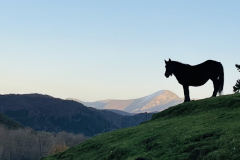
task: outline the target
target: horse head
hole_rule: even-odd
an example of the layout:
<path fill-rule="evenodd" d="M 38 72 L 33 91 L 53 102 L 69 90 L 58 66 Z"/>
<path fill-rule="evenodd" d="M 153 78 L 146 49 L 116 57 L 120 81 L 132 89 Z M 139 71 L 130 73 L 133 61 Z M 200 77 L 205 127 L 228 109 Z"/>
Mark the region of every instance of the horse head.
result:
<path fill-rule="evenodd" d="M 169 78 L 167 77 L 172 76 L 173 72 L 173 67 L 171 59 L 168 60 L 170 61 L 166 61 L 165 59 L 165 64 L 166 64 L 165 68 L 166 68 L 165 74 L 166 78 Z"/>

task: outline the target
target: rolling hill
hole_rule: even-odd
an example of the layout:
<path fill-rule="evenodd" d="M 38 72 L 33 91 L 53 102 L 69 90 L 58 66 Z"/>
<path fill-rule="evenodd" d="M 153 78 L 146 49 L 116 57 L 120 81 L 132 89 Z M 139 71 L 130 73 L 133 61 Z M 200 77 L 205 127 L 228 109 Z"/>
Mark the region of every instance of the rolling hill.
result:
<path fill-rule="evenodd" d="M 142 158 L 142 160 L 155 160 L 159 159 L 164 160 L 190 160 L 201 159 L 210 160 L 214 159 L 225 160 L 235 160 L 240 159 L 240 104 L 240 94 L 234 94 L 193 101 L 192 101 L 171 107 L 159 113 L 154 114 L 151 120 L 143 123 L 137 126 L 118 130 L 96 136 L 89 140 L 81 144 L 71 148 L 65 151 L 49 157 L 42 158 L 42 160 L 83 160 L 87 159 L 96 160 L 134 160 Z"/>
<path fill-rule="evenodd" d="M 135 99 L 123 100 L 105 100 L 93 102 L 84 102 L 79 100 L 73 99 L 85 105 L 86 106 L 93 107 L 99 109 L 108 109 L 119 110 L 131 113 L 135 113 L 154 112 L 158 112 L 163 110 L 171 106 L 173 106 L 183 102 L 183 98 L 179 98 L 176 94 L 168 90 L 162 90 L 147 96 Z"/>
<path fill-rule="evenodd" d="M 80 103 L 70 100 L 65 100 L 57 98 L 52 97 L 47 95 L 35 94 L 27 94 L 21 95 L 11 94 L 9 95 L 0 95 L 0 112 L 16 121 L 17 121 L 24 125 L 32 128 L 37 131 L 58 132 L 63 131 L 77 133 L 81 133 L 87 136 L 93 136 L 100 133 L 105 132 L 112 131 L 117 129 L 124 128 L 137 125 L 144 121 L 148 120 L 152 117 L 153 113 L 147 113 L 139 114 L 132 116 L 125 116 L 115 113 L 111 111 L 103 110 L 98 110 L 91 107 L 87 107 Z"/>
<path fill-rule="evenodd" d="M 24 126 L 18 122 L 15 121 L 4 115 L 0 113 L 0 125 L 1 125 L 8 129 L 18 129 L 22 128 L 23 130 Z"/>

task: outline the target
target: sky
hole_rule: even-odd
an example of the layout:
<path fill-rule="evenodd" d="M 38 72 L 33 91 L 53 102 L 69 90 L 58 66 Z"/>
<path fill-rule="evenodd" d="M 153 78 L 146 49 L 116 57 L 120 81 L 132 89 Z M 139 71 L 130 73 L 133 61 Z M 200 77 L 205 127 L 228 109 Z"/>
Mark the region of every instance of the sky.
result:
<path fill-rule="evenodd" d="M 165 67 L 164 59 L 169 59 L 192 65 L 198 64 L 210 59 L 221 62 L 224 68 L 225 80 L 223 94 L 232 94 L 236 80 L 240 79 L 240 75 L 234 64 L 240 64 L 240 0 L 214 0 L 210 1 L 206 0 L 197 1 L 187 0 L 178 1 L 174 0 L 169 1 L 159 0 L 144 1 L 140 0 L 123 0 L 119 1 L 105 0 L 73 0 L 69 1 L 57 0 L 48 0 L 34 1 L 16 0 L 8 1 L 0 0 L 0 94 L 20 94 L 37 93 L 50 95 L 59 98 L 74 98 L 88 102 L 107 99 L 131 99 L 143 97 L 161 90 L 169 90 L 175 93 L 180 97 L 184 97 L 182 86 L 177 81 L 174 76 L 168 78 L 164 77 Z M 205 85 L 198 87 L 190 87 L 190 97 L 200 99 L 210 97 L 213 91 L 213 83 L 209 80 Z"/>

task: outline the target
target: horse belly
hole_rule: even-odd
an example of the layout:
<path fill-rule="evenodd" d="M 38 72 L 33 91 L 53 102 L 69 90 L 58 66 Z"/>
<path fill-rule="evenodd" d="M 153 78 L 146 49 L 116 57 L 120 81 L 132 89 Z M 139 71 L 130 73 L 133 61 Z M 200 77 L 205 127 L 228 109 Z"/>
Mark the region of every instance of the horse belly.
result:
<path fill-rule="evenodd" d="M 201 86 L 205 84 L 209 79 L 205 77 L 193 77 L 189 78 L 189 82 L 188 80 L 189 86 Z"/>
<path fill-rule="evenodd" d="M 183 85 L 192 86 L 200 86 L 205 84 L 209 79 L 207 75 L 208 74 L 202 75 L 193 74 L 191 75 L 186 75 L 181 77 L 177 77 L 178 82 Z"/>
<path fill-rule="evenodd" d="M 190 83 L 189 86 L 200 86 L 204 85 L 207 81 L 203 81 L 205 82 L 198 82 Z"/>

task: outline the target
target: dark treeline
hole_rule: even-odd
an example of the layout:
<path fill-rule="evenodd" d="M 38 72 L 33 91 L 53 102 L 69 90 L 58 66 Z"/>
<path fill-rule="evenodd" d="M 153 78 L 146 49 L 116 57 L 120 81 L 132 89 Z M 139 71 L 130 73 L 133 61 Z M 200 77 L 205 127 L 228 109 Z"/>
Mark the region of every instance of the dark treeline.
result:
<path fill-rule="evenodd" d="M 235 85 L 234 87 L 233 85 L 233 92 L 238 93 L 239 93 L 240 89 L 240 79 L 238 79 Z M 237 64 L 235 65 L 239 72 L 240 72 L 240 65 Z"/>
<path fill-rule="evenodd" d="M 3 160 L 38 160 L 42 158 L 40 157 L 46 156 L 52 154 L 52 149 L 56 146 L 63 145 L 69 147 L 71 147 L 81 143 L 82 142 L 88 139 L 86 136 L 85 138 L 83 134 L 77 134 L 62 132 L 57 133 L 39 132 L 35 131 L 30 128 L 21 129 L 15 130 L 10 130 L 0 125 L 0 159 Z"/>

